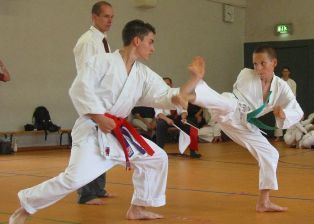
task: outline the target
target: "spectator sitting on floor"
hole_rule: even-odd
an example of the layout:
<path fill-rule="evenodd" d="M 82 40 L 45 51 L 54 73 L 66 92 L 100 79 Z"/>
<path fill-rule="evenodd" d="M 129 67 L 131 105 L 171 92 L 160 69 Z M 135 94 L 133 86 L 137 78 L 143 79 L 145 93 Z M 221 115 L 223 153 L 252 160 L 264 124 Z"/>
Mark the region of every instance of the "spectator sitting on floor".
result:
<path fill-rule="evenodd" d="M 211 120 L 211 117 L 209 111 L 203 108 L 203 117 L 205 121 L 206 125 L 205 125 L 199 129 L 199 140 L 201 141 L 214 143 L 218 143 L 223 141 L 220 127 L 218 123 Z"/>
<path fill-rule="evenodd" d="M 313 122 L 314 120 L 314 113 L 309 115 L 307 119 L 299 122 L 288 129 L 287 130 L 284 136 L 284 140 L 286 144 L 290 147 L 306 148 L 310 148 L 310 144 L 312 141 L 311 133 L 308 133 L 314 130 Z"/>
<path fill-rule="evenodd" d="M 191 143 L 189 147 L 190 151 L 190 157 L 193 158 L 200 158 L 201 154 L 197 153 L 198 147 L 198 143 L 197 145 L 198 140 L 198 136 L 190 135 L 190 125 L 184 124 L 184 123 L 187 119 L 188 115 L 187 111 L 167 110 L 163 109 L 165 110 L 155 108 L 156 124 L 156 144 L 162 148 L 164 148 L 168 133 L 168 129 L 175 124 L 177 126 L 191 137 Z M 164 80 L 171 88 L 172 86 L 172 81 L 170 78 L 166 77 L 165 76 Z"/>
<path fill-rule="evenodd" d="M 131 122 L 132 123 L 134 127 L 138 128 L 140 133 L 146 137 L 153 139 L 155 134 L 156 127 L 155 114 L 154 108 L 148 107 L 134 107 L 131 113 L 132 113 L 132 117 Z"/>

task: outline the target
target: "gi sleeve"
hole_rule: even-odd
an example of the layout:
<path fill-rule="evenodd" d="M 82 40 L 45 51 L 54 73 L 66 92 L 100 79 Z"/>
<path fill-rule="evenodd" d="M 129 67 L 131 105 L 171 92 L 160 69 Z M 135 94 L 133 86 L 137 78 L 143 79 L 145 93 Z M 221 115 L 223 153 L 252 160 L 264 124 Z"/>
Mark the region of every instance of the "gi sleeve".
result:
<path fill-rule="evenodd" d="M 69 91 L 70 96 L 75 108 L 80 116 L 88 114 L 105 114 L 106 110 L 103 103 L 101 101 L 100 97 L 96 93 L 97 88 L 101 80 L 105 74 L 108 66 L 108 60 L 106 60 L 104 55 L 100 54 L 102 55 L 97 55 L 91 58 L 88 62 L 84 63 L 81 69 L 78 70 L 78 73 Z"/>
<path fill-rule="evenodd" d="M 286 129 L 292 126 L 300 121 L 304 113 L 303 112 L 294 95 L 289 86 L 285 83 L 282 87 L 284 89 L 282 90 L 280 98 L 278 100 L 278 104 L 282 107 L 286 117 L 287 118 L 283 119 L 276 118 L 276 123 L 278 128 L 282 129 Z"/>
<path fill-rule="evenodd" d="M 145 74 L 145 80 L 143 88 L 142 96 L 139 100 L 137 104 L 138 105 L 139 105 L 156 108 L 167 109 L 178 109 L 171 101 L 172 96 L 179 94 L 180 89 L 178 88 L 171 88 L 165 83 L 161 77 L 147 67 L 145 66 L 144 70 Z"/>

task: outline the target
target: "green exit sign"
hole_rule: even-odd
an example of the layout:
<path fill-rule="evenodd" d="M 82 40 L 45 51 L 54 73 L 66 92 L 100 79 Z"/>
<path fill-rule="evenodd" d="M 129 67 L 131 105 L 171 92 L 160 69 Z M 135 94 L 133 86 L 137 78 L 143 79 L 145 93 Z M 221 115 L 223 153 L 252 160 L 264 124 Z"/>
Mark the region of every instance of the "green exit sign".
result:
<path fill-rule="evenodd" d="M 278 24 L 278 26 L 277 24 L 275 28 L 276 34 L 280 35 L 278 34 L 291 34 L 292 32 L 292 24 Z"/>

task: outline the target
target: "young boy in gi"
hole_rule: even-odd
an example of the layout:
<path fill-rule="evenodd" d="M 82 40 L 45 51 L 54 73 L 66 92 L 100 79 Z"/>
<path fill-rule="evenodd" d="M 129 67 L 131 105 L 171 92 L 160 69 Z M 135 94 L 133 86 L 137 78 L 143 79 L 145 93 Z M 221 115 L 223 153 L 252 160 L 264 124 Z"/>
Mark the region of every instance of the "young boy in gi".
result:
<path fill-rule="evenodd" d="M 296 100 L 295 96 L 286 82 L 274 74 L 274 70 L 277 64 L 277 58 L 275 50 L 269 46 L 265 45 L 256 48 L 253 55 L 254 70 L 250 69 L 243 69 L 238 76 L 233 88 L 233 94 L 225 95 L 221 95 L 212 89 L 202 80 L 205 70 L 205 65 L 202 58 L 198 58 L 198 64 L 194 63 L 194 66 L 198 72 L 194 72 L 192 78 L 181 88 L 180 92 L 184 93 L 180 99 L 188 99 L 192 103 L 208 109 L 214 121 L 218 122 L 223 132 L 229 136 L 234 141 L 248 150 L 258 162 L 259 168 L 259 195 L 256 206 L 256 211 L 260 212 L 279 211 L 285 211 L 287 208 L 279 206 L 271 202 L 269 195 L 271 190 L 278 190 L 278 186 L 276 173 L 279 156 L 277 151 L 262 134 L 259 128 L 268 127 L 256 118 L 272 111 L 275 117 L 277 127 L 284 129 L 288 128 L 300 121 L 304 113 Z M 175 97 L 180 98 L 180 96 Z"/>

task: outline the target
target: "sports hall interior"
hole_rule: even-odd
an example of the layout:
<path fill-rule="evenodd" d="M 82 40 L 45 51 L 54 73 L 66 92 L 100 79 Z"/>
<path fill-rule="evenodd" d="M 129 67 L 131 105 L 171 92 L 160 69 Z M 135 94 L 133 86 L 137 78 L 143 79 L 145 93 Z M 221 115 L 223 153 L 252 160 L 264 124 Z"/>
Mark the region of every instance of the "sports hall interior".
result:
<path fill-rule="evenodd" d="M 125 212 L 129 206 L 133 191 L 132 180 L 132 171 L 126 171 L 124 167 L 116 167 L 107 172 L 107 190 L 114 196 L 105 200 L 105 204 L 100 206 L 83 205 L 77 204 L 77 193 L 73 192 L 60 201 L 29 218 L 27 223 L 36 224 L 146 223 L 159 224 L 165 223 L 236 224 L 259 224 L 270 223 L 279 224 L 314 224 L 314 150 L 290 148 L 282 141 L 276 142 L 270 137 L 271 143 L 277 148 L 280 155 L 278 170 L 279 190 L 271 193 L 271 200 L 290 209 L 286 212 L 274 213 L 256 213 L 255 204 L 258 194 L 258 164 L 248 151 L 230 140 L 217 144 L 200 142 L 199 151 L 203 156 L 199 159 L 190 159 L 187 155 L 178 155 L 178 143 L 168 142 L 164 149 L 169 155 L 169 170 L 166 194 L 167 205 L 152 210 L 165 215 L 164 219 L 145 221 L 130 221 L 125 218 Z M 145 64 L 162 76 L 171 76 L 175 87 L 182 85 L 189 77 L 187 66 L 193 57 L 199 55 L 205 58 L 206 66 L 206 73 L 204 80 L 219 93 L 230 92 L 238 74 L 245 67 L 250 67 L 246 55 L 253 43 L 267 43 L 276 45 L 278 49 L 289 49 L 306 47 L 307 56 L 304 60 L 296 55 L 287 56 L 284 60 L 308 61 L 303 85 L 297 86 L 306 115 L 314 111 L 313 91 L 310 87 L 314 77 L 314 64 L 311 60 L 314 56 L 313 1 L 309 0 L 153 0 L 108 0 L 114 8 L 114 17 L 112 26 L 108 34 L 111 50 L 122 48 L 121 32 L 124 25 L 130 20 L 140 19 L 150 23 L 156 28 L 155 53 Z M 11 81 L 4 83 L 0 81 L 0 133 L 15 133 L 23 130 L 25 124 L 32 123 L 32 115 L 36 107 L 42 105 L 48 108 L 53 122 L 61 126 L 64 131 L 71 130 L 78 115 L 73 106 L 68 91 L 76 75 L 73 49 L 77 40 L 91 25 L 90 9 L 96 0 L 0 0 L 0 59 L 4 61 L 11 74 Z M 8 155 L 0 155 L 0 180 L 1 185 L 0 202 L 0 224 L 8 223 L 9 216 L 19 205 L 17 194 L 19 190 L 33 186 L 58 174 L 66 168 L 71 151 L 66 131 L 60 146 L 60 133 L 49 133 L 46 141 L 42 134 L 20 134 L 15 136 L 18 148 L 16 153 Z M 288 24 L 291 29 L 288 34 L 277 34 L 276 27 L 280 24 Z"/>

